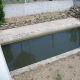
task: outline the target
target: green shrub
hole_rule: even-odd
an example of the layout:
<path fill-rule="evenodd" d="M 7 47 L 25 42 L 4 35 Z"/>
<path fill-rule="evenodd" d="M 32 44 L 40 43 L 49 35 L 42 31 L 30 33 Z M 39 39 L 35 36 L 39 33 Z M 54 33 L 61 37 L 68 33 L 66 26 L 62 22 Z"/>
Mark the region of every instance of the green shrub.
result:
<path fill-rule="evenodd" d="M 2 4 L 2 0 L 0 0 L 0 4 Z"/>
<path fill-rule="evenodd" d="M 4 15 L 5 17 L 3 9 L 2 0 L 0 0 L 0 23 L 1 25 L 4 21 Z"/>

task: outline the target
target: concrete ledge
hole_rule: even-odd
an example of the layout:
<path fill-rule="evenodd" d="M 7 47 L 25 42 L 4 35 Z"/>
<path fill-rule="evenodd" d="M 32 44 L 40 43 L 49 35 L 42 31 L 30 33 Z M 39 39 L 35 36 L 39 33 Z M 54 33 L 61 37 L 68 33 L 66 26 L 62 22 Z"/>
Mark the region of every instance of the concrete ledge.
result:
<path fill-rule="evenodd" d="M 74 18 L 68 18 L 66 19 L 65 19 L 54 21 L 42 23 L 31 25 L 21 27 L 5 30 L 0 30 L 0 44 L 3 45 L 15 42 L 20 41 L 27 39 L 29 39 L 37 37 L 46 35 L 58 32 L 69 29 L 73 28 L 80 27 L 80 21 L 79 21 Z"/>
<path fill-rule="evenodd" d="M 27 39 L 29 39 L 37 37 L 46 35 L 58 32 L 69 29 L 79 27 L 80 25 L 80 21 L 77 20 L 73 18 L 69 18 L 65 19 L 54 21 L 42 23 L 31 25 L 21 27 L 5 30 L 0 30 L 0 44 L 3 45 L 15 42 Z"/>
<path fill-rule="evenodd" d="M 17 69 L 13 71 L 11 71 L 11 76 L 14 76 L 22 73 L 28 71 L 37 69 L 41 67 L 44 67 L 46 64 L 51 63 L 55 61 L 59 60 L 63 58 L 65 58 L 69 56 L 77 53 L 80 52 L 80 48 L 75 49 L 64 53 L 63 53 L 60 55 L 47 59 L 33 64 L 19 69 Z"/>

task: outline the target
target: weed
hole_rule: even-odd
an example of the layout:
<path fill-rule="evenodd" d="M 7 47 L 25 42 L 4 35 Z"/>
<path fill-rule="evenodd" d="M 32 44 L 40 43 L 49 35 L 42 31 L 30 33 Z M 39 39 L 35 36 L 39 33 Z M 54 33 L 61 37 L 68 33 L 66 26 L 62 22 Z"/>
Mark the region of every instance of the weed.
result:
<path fill-rule="evenodd" d="M 74 68 L 72 66 L 68 66 L 70 68 Z"/>
<path fill-rule="evenodd" d="M 30 80 L 35 80 L 33 78 Z"/>
<path fill-rule="evenodd" d="M 0 25 L 4 24 L 2 23 L 4 22 L 0 21 Z"/>
<path fill-rule="evenodd" d="M 58 80 L 62 80 L 61 73 L 60 75 L 59 70 L 57 70 L 56 78 L 54 79 Z"/>
<path fill-rule="evenodd" d="M 49 75 L 45 78 L 49 78 L 51 76 Z"/>

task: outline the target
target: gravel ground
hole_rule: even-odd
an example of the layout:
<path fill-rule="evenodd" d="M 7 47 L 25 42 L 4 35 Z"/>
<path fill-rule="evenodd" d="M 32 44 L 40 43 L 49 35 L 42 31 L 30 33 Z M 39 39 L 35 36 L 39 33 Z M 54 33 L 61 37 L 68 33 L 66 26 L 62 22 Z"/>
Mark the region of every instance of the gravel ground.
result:
<path fill-rule="evenodd" d="M 38 14 L 25 16 L 16 17 L 7 19 L 5 19 L 5 23 L 2 25 L 0 25 L 0 30 L 3 30 L 13 28 L 24 26 L 31 25 L 39 23 L 47 22 L 56 20 L 60 19 L 64 19 L 68 17 L 66 14 L 67 14 L 67 11 L 63 11 L 65 12 L 51 12 Z"/>
<path fill-rule="evenodd" d="M 25 72 L 19 75 L 13 76 L 13 79 L 16 80 L 80 80 L 80 52 L 77 53 L 77 54 L 69 56 L 69 57 L 62 59 L 58 61 L 53 62 L 53 63 L 48 64 L 44 66 L 39 66 L 41 67 L 37 66 L 38 68 L 35 69 L 35 70 L 27 72 Z"/>

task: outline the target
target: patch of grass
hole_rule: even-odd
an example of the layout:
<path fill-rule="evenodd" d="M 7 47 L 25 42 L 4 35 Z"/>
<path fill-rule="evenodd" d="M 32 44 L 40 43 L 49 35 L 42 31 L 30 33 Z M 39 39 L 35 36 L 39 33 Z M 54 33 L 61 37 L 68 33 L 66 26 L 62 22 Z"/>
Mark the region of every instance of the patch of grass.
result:
<path fill-rule="evenodd" d="M 51 76 L 49 75 L 45 78 L 49 78 Z"/>
<path fill-rule="evenodd" d="M 33 78 L 30 80 L 35 80 Z"/>
<path fill-rule="evenodd" d="M 0 25 L 4 24 L 2 23 L 4 22 L 0 21 Z"/>
<path fill-rule="evenodd" d="M 52 68 L 49 68 L 49 71 L 52 71 Z"/>
<path fill-rule="evenodd" d="M 74 68 L 72 66 L 68 66 L 70 68 Z"/>
<path fill-rule="evenodd" d="M 62 80 L 62 77 L 60 73 L 59 74 L 59 70 L 57 70 L 56 73 L 56 78 L 54 79 L 58 80 Z"/>

